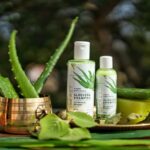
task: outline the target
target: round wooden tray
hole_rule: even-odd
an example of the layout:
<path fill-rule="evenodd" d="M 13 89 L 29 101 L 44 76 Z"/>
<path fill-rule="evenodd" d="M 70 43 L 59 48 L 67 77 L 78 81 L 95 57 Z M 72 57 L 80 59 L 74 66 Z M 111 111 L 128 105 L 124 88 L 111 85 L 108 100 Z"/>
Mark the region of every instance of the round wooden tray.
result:
<path fill-rule="evenodd" d="M 93 131 L 97 131 L 95 132 L 100 131 L 117 131 L 121 130 L 119 131 L 128 130 L 139 130 L 150 129 L 150 123 L 144 123 L 140 124 L 137 124 L 133 125 L 129 124 L 125 124 L 111 125 L 107 124 L 109 125 L 99 125 L 92 128 L 90 129 Z"/>

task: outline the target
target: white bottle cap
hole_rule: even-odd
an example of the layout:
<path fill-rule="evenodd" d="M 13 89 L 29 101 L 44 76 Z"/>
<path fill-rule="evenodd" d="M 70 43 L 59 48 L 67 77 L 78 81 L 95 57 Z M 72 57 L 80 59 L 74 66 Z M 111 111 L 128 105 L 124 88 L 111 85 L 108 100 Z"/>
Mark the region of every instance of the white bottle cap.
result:
<path fill-rule="evenodd" d="M 90 55 L 90 42 L 82 41 L 76 41 L 74 44 L 74 59 L 89 59 Z"/>
<path fill-rule="evenodd" d="M 111 56 L 101 56 L 100 59 L 100 68 L 108 68 L 108 69 L 113 67 L 113 61 Z"/>

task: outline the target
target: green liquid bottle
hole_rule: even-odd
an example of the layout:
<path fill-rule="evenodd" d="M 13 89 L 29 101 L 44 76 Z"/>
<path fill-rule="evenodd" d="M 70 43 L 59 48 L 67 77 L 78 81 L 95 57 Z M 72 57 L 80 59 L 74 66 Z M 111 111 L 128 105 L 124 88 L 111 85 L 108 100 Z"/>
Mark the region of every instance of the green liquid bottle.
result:
<path fill-rule="evenodd" d="M 94 90 L 95 70 L 95 62 L 90 60 L 89 61 L 90 53 L 90 44 L 89 42 L 81 41 L 76 41 L 74 44 L 74 60 L 69 60 L 67 65 L 68 65 L 67 85 L 67 111 L 73 111 L 84 112 L 92 116 L 93 116 L 94 102 Z"/>
<path fill-rule="evenodd" d="M 113 68 L 113 64 L 112 57 L 110 56 L 104 56 L 100 57 L 100 68 L 97 70 L 96 75 L 96 104 L 97 110 L 96 108 L 97 118 L 103 119 L 108 118 L 116 114 L 117 102 L 117 86 L 116 88 L 117 80 L 117 74 L 115 70 Z"/>

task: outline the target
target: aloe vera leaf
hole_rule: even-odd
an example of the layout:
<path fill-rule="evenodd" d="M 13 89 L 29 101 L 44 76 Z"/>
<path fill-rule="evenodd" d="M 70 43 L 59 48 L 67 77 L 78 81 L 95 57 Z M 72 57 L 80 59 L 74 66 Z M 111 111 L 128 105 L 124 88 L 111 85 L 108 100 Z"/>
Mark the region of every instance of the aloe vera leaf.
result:
<path fill-rule="evenodd" d="M 77 80 L 76 81 L 80 83 L 83 87 L 88 88 L 93 88 L 93 82 L 89 81 L 90 80 L 85 81 L 81 76 L 74 72 L 74 74 L 78 77 L 73 79 Z M 86 77 L 85 76 L 85 78 L 86 78 Z"/>
<path fill-rule="evenodd" d="M 79 84 L 86 88 L 93 89 L 93 83 L 91 83 L 77 79 L 78 78 L 74 78 Z"/>
<path fill-rule="evenodd" d="M 102 149 L 109 150 L 126 150 L 124 149 L 131 150 L 148 150 L 148 145 L 149 144 L 145 145 L 145 142 L 144 142 L 140 145 L 122 146 L 113 146 L 115 145 L 109 146 L 105 146 L 103 143 L 102 145 L 98 144 L 98 146 L 94 144 L 84 142 L 80 143 L 80 141 L 78 142 L 71 142 L 71 143 L 67 141 L 64 144 L 64 141 L 60 143 L 59 142 L 58 140 L 57 143 L 53 141 L 52 143 L 48 141 L 46 143 L 42 143 L 27 145 L 23 145 L 20 147 L 27 148 L 39 149 L 46 148 L 51 148 L 55 149 L 54 143 L 56 146 L 57 147 L 61 147 L 58 149 L 59 148 L 55 148 L 58 150 L 71 150 L 76 148 L 77 149 L 83 149 L 87 148 L 89 150 L 93 150 L 94 147 L 94 150 L 104 150 Z M 142 145 L 143 143 L 143 146 L 140 146 Z"/>
<path fill-rule="evenodd" d="M 78 68 L 82 73 L 89 84 L 92 82 L 93 84 L 94 76 L 94 74 L 93 76 L 91 71 L 87 71 L 89 72 L 89 76 L 80 68 Z"/>
<path fill-rule="evenodd" d="M 75 72 L 74 73 L 78 78 L 80 81 L 85 82 L 86 82 L 80 75 Z"/>
<path fill-rule="evenodd" d="M 80 80 L 76 78 L 73 79 L 75 80 L 81 85 L 86 88 L 90 87 L 84 82 L 83 82 Z"/>
<path fill-rule="evenodd" d="M 84 83 L 79 80 L 75 78 L 73 79 L 75 80 L 81 85 L 85 88 L 88 88 L 90 86 L 86 85 L 86 83 Z"/>
<path fill-rule="evenodd" d="M 110 85 L 106 85 L 106 87 L 110 89 L 113 93 L 116 93 L 117 91 L 118 90 Z"/>
<path fill-rule="evenodd" d="M 84 147 L 84 148 L 88 147 L 88 150 L 91 146 L 91 150 L 94 148 L 95 149 L 99 148 L 98 149 L 98 150 L 103 146 L 102 150 L 103 149 L 116 150 L 121 150 L 128 149 L 128 148 L 132 150 L 140 150 L 142 145 L 144 146 L 145 144 L 145 147 L 150 145 L 150 141 L 147 139 L 141 139 L 143 140 L 135 139 L 118 139 L 118 138 L 122 138 L 122 133 L 127 133 L 125 132 L 120 132 L 119 136 L 117 138 L 117 133 L 116 135 L 114 135 L 116 139 L 112 139 L 108 137 L 113 136 L 113 132 L 112 135 L 110 135 L 106 133 L 101 133 L 97 135 L 93 135 L 93 133 L 92 132 L 92 137 L 95 138 L 91 140 L 77 141 L 69 141 L 51 140 L 39 140 L 28 137 L 13 137 L 1 138 L 0 141 L 0 147 L 3 148 L 5 147 L 10 148 L 14 148 L 12 147 L 19 148 L 23 147 L 26 148 L 43 148 L 60 147 L 66 149 L 69 147 Z M 131 135 L 131 137 L 136 138 L 136 136 L 140 138 L 143 137 L 148 137 L 149 130 L 145 130 L 144 132 L 146 133 L 147 132 L 146 136 L 142 136 L 141 137 L 142 131 L 141 131 L 136 135 L 129 134 L 129 138 Z M 142 150 L 144 150 L 144 147 L 142 147 Z M 125 147 L 122 146 L 126 145 L 125 146 Z M 129 145 L 130 145 L 130 147 L 128 147 Z M 131 146 L 135 146 L 133 147 L 131 147 Z M 106 136 L 104 135 L 106 134 Z M 119 147 L 116 147 L 117 146 Z"/>
<path fill-rule="evenodd" d="M 88 73 L 89 71 L 90 81 L 92 81 L 93 82 L 95 78 L 94 73 L 92 76 L 92 73 L 89 69 Z"/>
<path fill-rule="evenodd" d="M 8 54 L 9 52 L 10 62 L 12 67 L 12 71 L 14 74 L 15 78 L 18 83 L 18 87 L 19 87 L 21 91 L 23 96 L 27 98 L 34 98 L 38 97 L 38 95 L 36 91 L 31 83 L 27 77 L 25 73 L 22 68 L 17 55 L 16 48 L 15 40 L 17 31 L 15 29 L 11 34 L 9 45 L 9 50 Z"/>
<path fill-rule="evenodd" d="M 106 82 L 108 85 L 105 86 L 107 87 L 114 93 L 118 92 L 117 91 L 117 89 L 115 85 L 112 84 L 114 83 L 111 83 L 107 81 Z M 113 81 L 113 80 L 112 79 L 112 81 Z"/>
<path fill-rule="evenodd" d="M 91 89 L 94 89 L 94 85 L 95 75 L 94 73 L 93 76 L 91 71 L 89 71 L 90 77 L 90 83 Z"/>
<path fill-rule="evenodd" d="M 117 91 L 118 97 L 122 98 L 133 99 L 137 99 L 141 100 L 148 99 L 150 98 L 150 89 L 146 89 L 136 88 L 117 88 Z"/>
<path fill-rule="evenodd" d="M 74 72 L 74 74 L 78 77 L 78 81 L 77 79 L 74 80 L 77 80 L 84 88 L 83 84 L 87 85 L 84 87 L 88 88 L 93 89 L 94 85 L 93 83 L 94 79 L 93 75 L 92 75 L 91 71 L 87 71 L 89 72 L 89 76 L 80 68 L 78 66 L 78 69 L 82 72 L 83 76 L 85 79 L 85 80 L 78 74 Z"/>
<path fill-rule="evenodd" d="M 86 73 L 80 68 L 78 68 L 82 73 L 84 75 L 85 79 L 86 79 L 90 81 L 90 79 Z"/>
<path fill-rule="evenodd" d="M 43 71 L 37 80 L 34 84 L 34 86 L 37 92 L 40 93 L 47 78 L 52 71 L 52 70 L 60 57 L 63 52 L 67 46 L 72 36 L 75 29 L 75 26 L 77 22 L 78 18 L 77 16 L 72 22 L 69 30 L 67 35 L 66 36 L 64 40 L 59 47 L 55 50 L 54 54 L 50 57 L 49 61 L 47 62 L 45 67 Z"/>
<path fill-rule="evenodd" d="M 111 78 L 110 79 L 112 80 L 113 86 L 117 86 L 116 85 L 115 81 Z"/>
<path fill-rule="evenodd" d="M 121 131 L 113 132 L 109 131 L 111 132 L 99 133 L 91 133 L 93 139 L 98 140 L 103 140 L 118 139 L 127 139 L 140 138 L 149 137 L 150 133 L 150 130 L 132 130 L 128 131 Z"/>
<path fill-rule="evenodd" d="M 0 91 L 2 92 L 0 92 L 4 97 L 9 98 L 18 98 L 18 95 L 15 90 L 12 84 L 9 79 L 0 75 Z"/>
<path fill-rule="evenodd" d="M 101 145 L 106 146 L 126 146 L 124 145 L 128 146 L 131 145 L 129 146 L 134 146 L 143 145 L 141 144 L 145 145 L 149 145 L 150 143 L 150 141 L 148 140 L 138 140 L 134 139 L 132 140 L 126 139 L 128 140 L 122 139 L 115 139 L 111 140 L 88 140 L 83 142 L 84 144 L 84 142 L 88 144 L 91 144 L 91 146 L 103 146 Z"/>
<path fill-rule="evenodd" d="M 109 87 L 114 88 L 112 84 L 110 82 L 106 81 L 106 82 L 108 86 Z"/>

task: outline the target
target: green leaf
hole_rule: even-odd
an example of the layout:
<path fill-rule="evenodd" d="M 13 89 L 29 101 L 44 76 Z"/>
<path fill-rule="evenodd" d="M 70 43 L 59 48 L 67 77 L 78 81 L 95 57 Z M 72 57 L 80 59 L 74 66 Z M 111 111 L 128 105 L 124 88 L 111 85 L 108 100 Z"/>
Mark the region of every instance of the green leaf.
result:
<path fill-rule="evenodd" d="M 88 128 L 96 126 L 97 124 L 91 116 L 85 113 L 81 112 L 68 112 L 69 119 L 71 119 L 77 126 L 85 128 Z"/>
<path fill-rule="evenodd" d="M 14 73 L 15 78 L 18 83 L 18 87 L 19 87 L 22 93 L 25 98 L 34 98 L 39 97 L 37 92 L 36 91 L 28 78 L 25 73 L 20 63 L 18 56 L 17 57 L 16 42 L 15 42 L 17 31 L 15 30 L 13 30 L 10 37 L 9 46 L 9 52 L 8 52 L 10 60 L 9 60 L 11 64 L 13 75 Z"/>
<path fill-rule="evenodd" d="M 76 80 L 79 84 L 85 88 L 88 88 L 89 87 L 87 83 L 82 81 L 83 80 L 80 80 L 76 78 L 73 79 Z"/>
<path fill-rule="evenodd" d="M 79 141 L 69 141 L 51 140 L 39 140 L 28 137 L 9 137 L 5 138 L 0 138 L 0 148 L 2 149 L 3 147 L 14 148 L 22 148 L 39 149 L 59 147 L 64 147 L 66 150 L 68 147 L 77 148 L 91 148 L 91 150 L 96 149 L 101 149 L 118 150 L 123 150 L 128 149 L 129 144 L 131 149 L 132 150 L 138 150 L 138 148 L 144 150 L 143 147 L 141 148 L 140 146 L 145 146 L 145 147 L 150 145 L 150 140 L 146 139 L 138 140 L 140 139 L 127 139 L 107 139 L 97 138 L 97 140 L 95 139 Z M 139 132 L 139 136 L 141 132 Z M 98 136 L 100 137 L 100 135 Z M 115 137 L 117 138 L 117 136 Z M 146 130 L 145 131 L 146 133 Z M 126 147 L 123 147 L 124 146 Z M 119 149 L 118 148 L 119 146 Z"/>
<path fill-rule="evenodd" d="M 83 142 L 92 146 L 130 146 L 128 145 L 133 146 L 148 145 L 150 144 L 150 141 L 148 140 L 138 140 L 132 139 L 134 140 L 130 140 L 122 139 L 124 140 L 118 139 L 116 139 L 112 140 L 88 140 Z"/>
<path fill-rule="evenodd" d="M 111 81 L 112 82 L 108 81 L 110 82 L 106 81 L 106 87 L 108 87 L 113 93 L 117 93 L 117 90 L 115 81 L 111 78 L 109 78 Z"/>
<path fill-rule="evenodd" d="M 9 98 L 18 98 L 18 95 L 15 90 L 12 84 L 9 79 L 0 75 L 0 92 L 4 97 Z"/>
<path fill-rule="evenodd" d="M 64 140 L 75 141 L 83 139 L 90 139 L 91 137 L 90 132 L 85 128 L 75 128 L 71 129 L 69 126 L 69 122 L 64 121 L 54 114 L 48 114 L 48 115 L 41 119 L 40 121 L 41 131 L 40 129 L 38 137 L 40 140 L 55 139 Z"/>
<path fill-rule="evenodd" d="M 40 122 L 41 129 L 39 133 L 38 138 L 42 140 L 45 139 L 58 139 L 63 136 L 69 132 L 69 124 L 63 120 L 59 118 L 59 117 L 54 114 L 48 114 L 48 115 L 41 119 Z"/>
<path fill-rule="evenodd" d="M 140 138 L 149 137 L 150 133 L 150 130 L 134 130 L 130 131 L 122 131 L 112 132 L 96 133 L 91 133 L 92 137 L 92 139 L 104 140 L 117 139 L 130 139 L 137 138 L 135 139 Z"/>
<path fill-rule="evenodd" d="M 85 79 L 90 81 L 90 76 L 87 75 L 82 69 L 78 67 L 78 68 L 82 73 Z"/>
<path fill-rule="evenodd" d="M 74 78 L 79 84 L 85 88 L 93 89 L 94 85 L 94 78 L 95 80 L 94 74 L 92 75 L 91 71 L 88 71 L 89 75 L 88 77 L 88 73 L 87 75 L 82 69 L 78 67 L 78 68 L 82 74 L 82 75 L 77 74 L 79 73 L 74 72 L 75 76 Z"/>
<path fill-rule="evenodd" d="M 91 135 L 88 129 L 84 128 L 72 128 L 74 129 L 70 129 L 68 134 L 62 137 L 61 139 L 64 140 L 72 141 L 76 141 L 84 139 L 90 139 L 91 137 Z"/>
<path fill-rule="evenodd" d="M 69 30 L 65 38 L 58 48 L 57 48 L 52 56 L 51 56 L 46 64 L 46 65 L 43 71 L 37 80 L 34 84 L 34 86 L 37 92 L 40 93 L 43 87 L 46 80 L 52 71 L 57 62 L 61 55 L 63 53 L 67 46 L 70 41 L 75 29 L 76 24 L 78 20 L 78 17 L 76 17 L 72 22 Z"/>
<path fill-rule="evenodd" d="M 99 133 L 98 136 L 93 136 L 93 133 L 92 135 L 92 139 L 88 140 L 78 141 L 72 141 L 48 140 L 39 140 L 28 137 L 10 137 L 0 138 L 0 148 L 2 149 L 3 147 L 14 148 L 32 148 L 30 149 L 37 148 L 41 148 L 62 147 L 60 148 L 64 147 L 66 149 L 69 147 L 88 148 L 89 150 L 90 146 L 93 150 L 94 149 L 98 148 L 98 150 L 100 149 L 119 150 L 123 150 L 128 149 L 128 146 L 135 149 L 130 149 L 133 150 L 138 150 L 138 148 L 144 150 L 144 148 L 143 147 L 141 148 L 140 146 L 145 146 L 145 147 L 150 145 L 150 140 L 148 139 L 125 139 L 118 139 L 121 138 L 126 138 L 125 133 L 129 134 L 129 131 L 125 131 L 127 132 L 122 132 L 118 133 L 112 132 L 108 134 L 109 133 Z M 142 137 L 148 137 L 149 135 L 150 130 L 142 130 L 138 131 L 130 131 L 130 137 L 128 134 L 128 137 L 136 138 L 136 136 L 141 138 Z M 114 139 L 108 137 L 112 137 L 110 136 L 114 135 Z M 145 135 L 143 134 L 144 132 L 145 134 Z"/>

